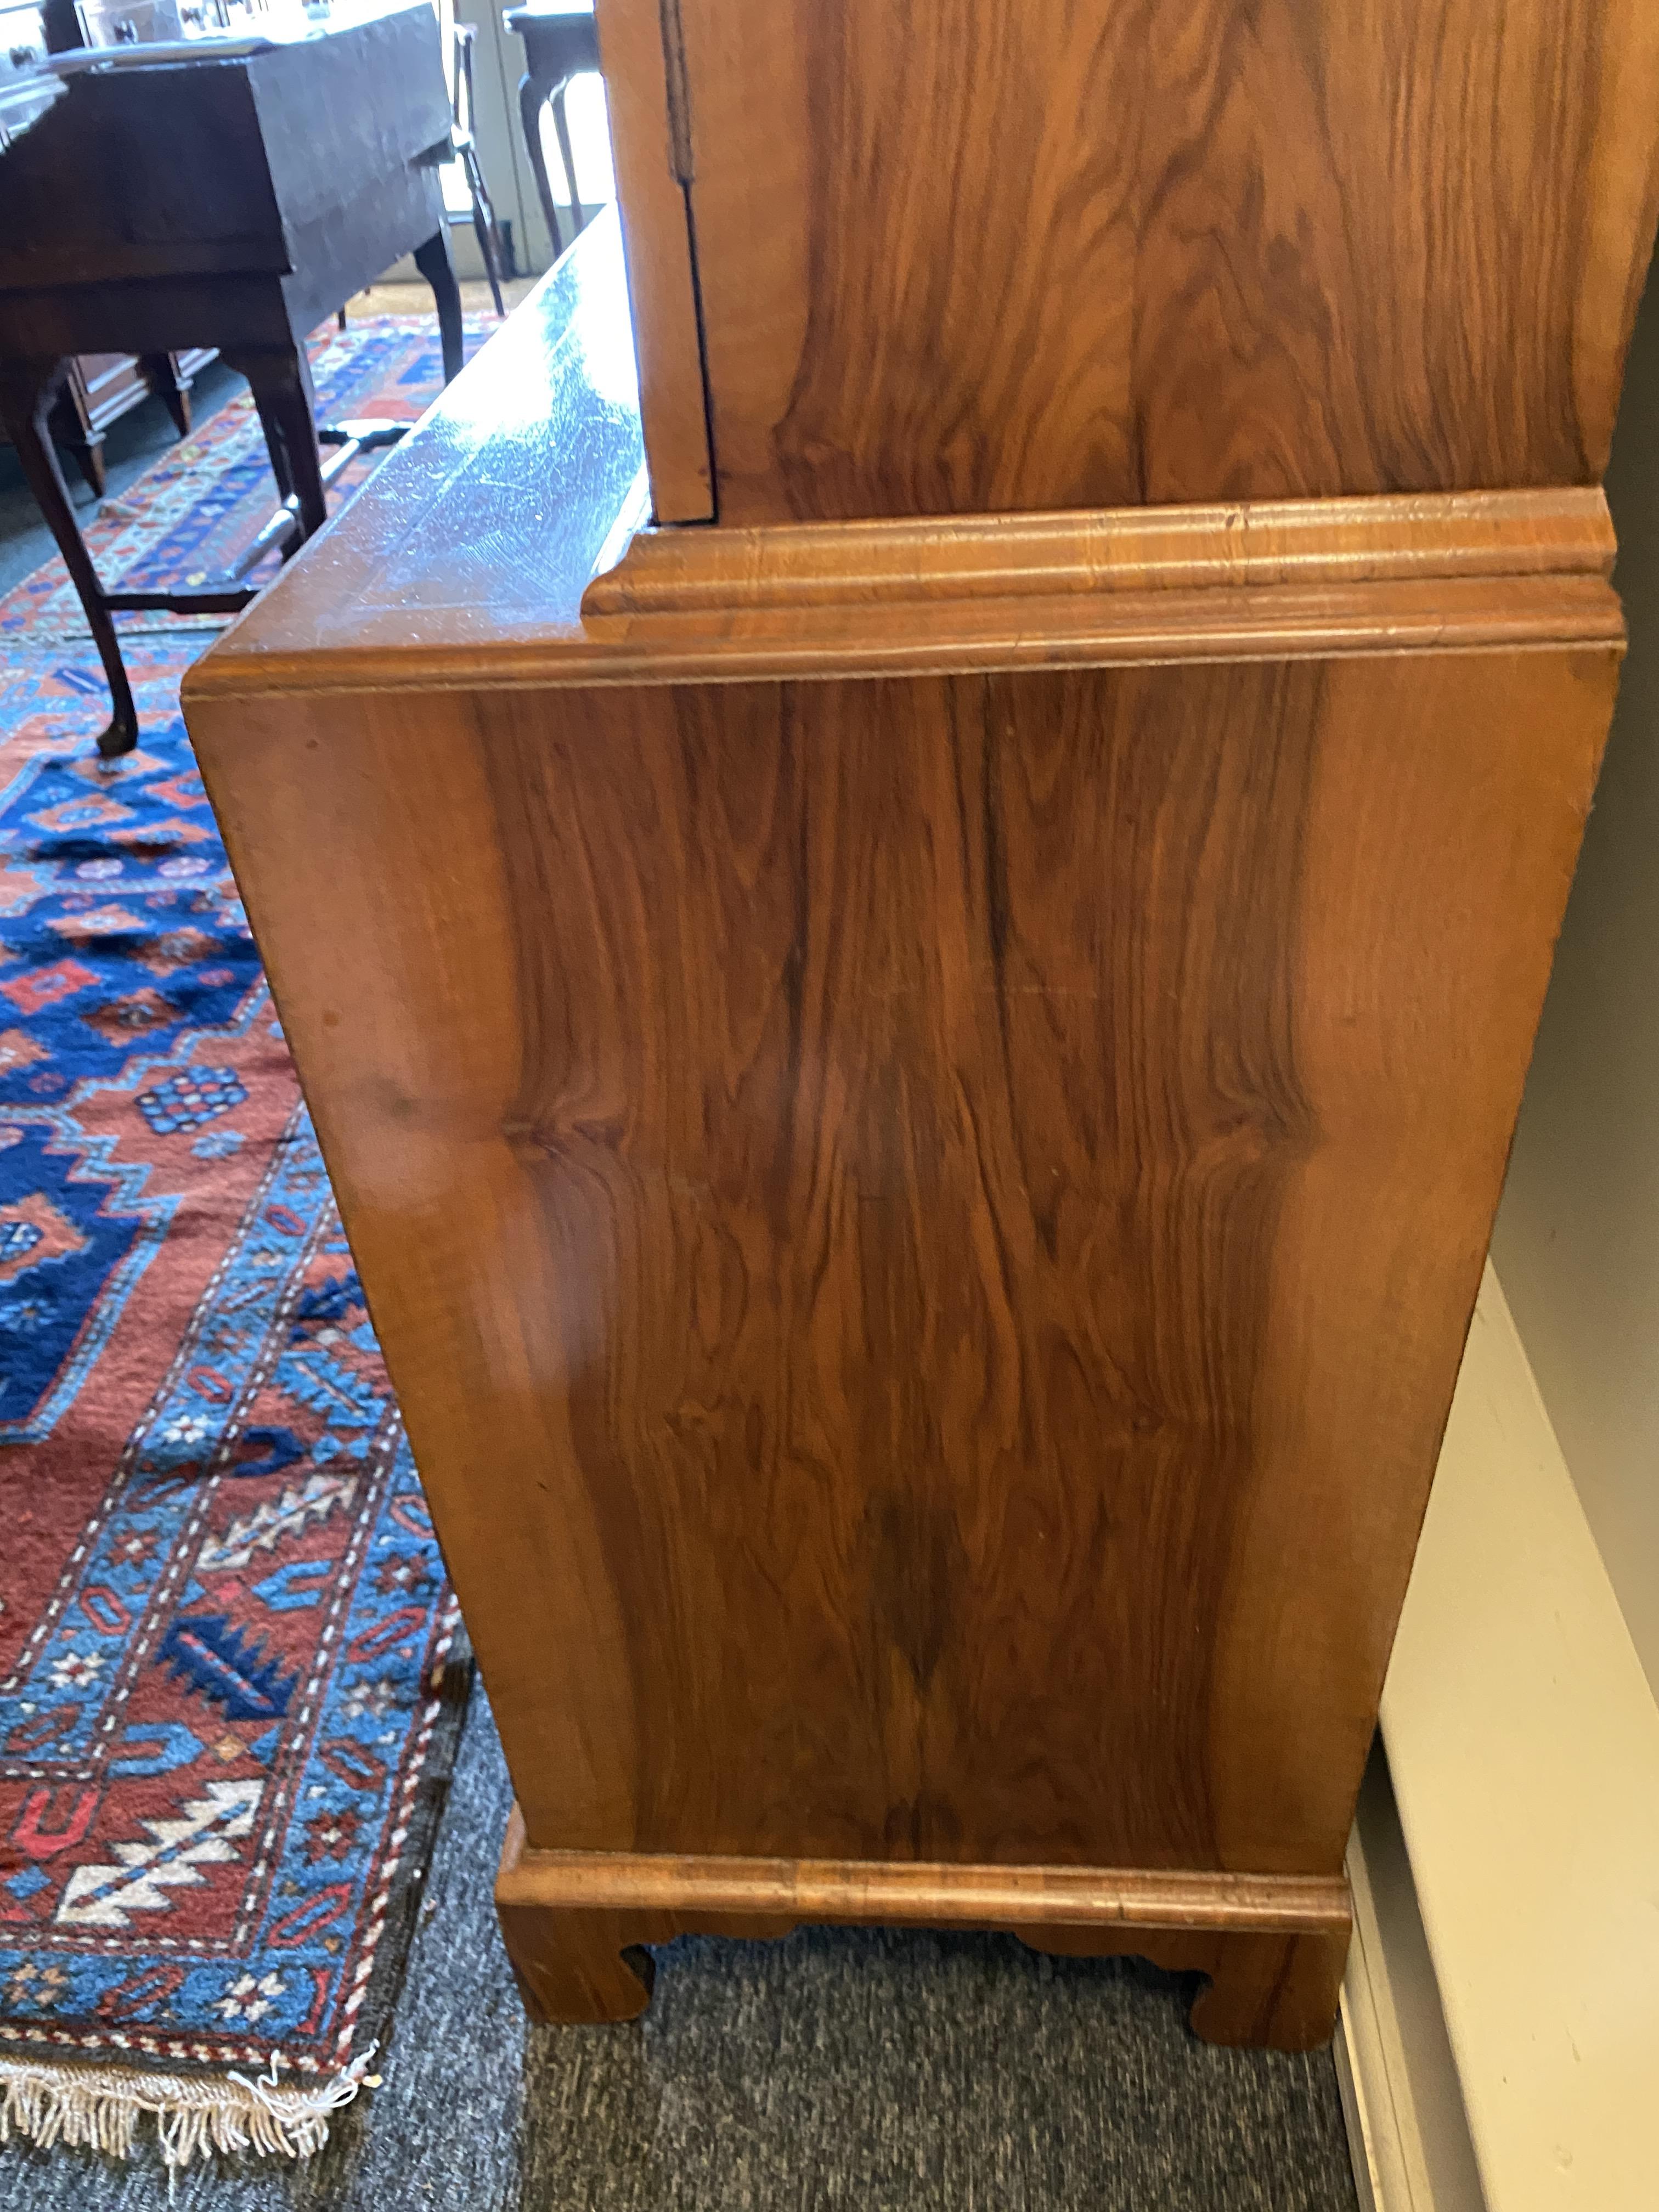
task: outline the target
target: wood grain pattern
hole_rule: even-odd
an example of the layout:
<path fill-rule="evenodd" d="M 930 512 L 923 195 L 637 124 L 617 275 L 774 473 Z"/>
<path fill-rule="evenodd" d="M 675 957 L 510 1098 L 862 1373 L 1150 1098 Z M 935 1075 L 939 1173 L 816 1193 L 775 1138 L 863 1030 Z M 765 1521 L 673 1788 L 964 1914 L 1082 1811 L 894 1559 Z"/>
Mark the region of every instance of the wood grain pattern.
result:
<path fill-rule="evenodd" d="M 641 422 L 623 325 L 626 293 L 615 217 L 600 216 L 419 429 L 376 471 L 374 500 L 356 502 L 186 678 L 187 698 L 246 691 L 678 680 L 1098 664 L 1201 654 L 1214 659 L 1620 641 L 1623 618 L 1607 578 L 1613 544 L 1603 498 L 1593 489 L 911 520 L 648 532 L 635 537 L 617 568 L 616 526 L 642 459 Z"/>
<path fill-rule="evenodd" d="M 1644 0 L 952 0 L 897 9 L 883 0 L 680 0 L 695 255 L 721 523 L 1581 483 L 1603 470 L 1630 326 L 1655 228 L 1659 20 Z M 653 289 L 634 295 L 643 354 L 678 359 Z M 605 0 L 609 21 L 633 13 L 656 34 L 657 0 Z"/>
<path fill-rule="evenodd" d="M 1607 650 L 775 685 L 198 700 L 191 724 L 295 1051 L 536 1844 L 577 1849 L 1336 1873 L 1610 701 L 1614 656 Z"/>
<path fill-rule="evenodd" d="M 718 617 L 729 651 L 731 616 L 757 608 L 905 605 L 961 598 L 978 599 L 1249 587 L 1261 592 L 1306 584 L 1325 590 L 1360 583 L 1485 578 L 1611 576 L 1616 544 L 1603 493 L 1589 488 L 1469 495 L 1439 495 L 974 516 L 723 528 L 717 532 L 643 529 L 625 535 L 616 567 L 602 565 L 581 597 L 581 614 L 591 626 L 605 617 L 706 611 Z"/>
<path fill-rule="evenodd" d="M 740 602 L 729 610 L 625 615 L 571 624 L 560 634 L 528 621 L 514 625 L 475 600 L 463 613 L 485 635 L 461 641 L 423 623 L 413 638 L 408 610 L 387 604 L 369 618 L 374 641 L 352 643 L 349 623 L 331 623 L 335 641 L 307 651 L 258 623 L 258 645 L 244 656 L 240 623 L 231 648 L 195 665 L 184 679 L 187 698 L 404 690 L 412 694 L 479 684 L 567 689 L 591 684 L 731 682 L 876 674 L 894 677 L 1206 661 L 1304 660 L 1572 645 L 1623 646 L 1625 625 L 1616 593 L 1601 576 L 1407 579 L 1382 585 L 1293 585 L 1269 590 L 1069 592 L 1052 600 L 1013 594 L 986 600 L 946 590 L 938 577 L 922 594 L 851 605 L 830 596 L 794 607 Z M 387 652 L 383 635 L 408 639 Z"/>
<path fill-rule="evenodd" d="M 645 1945 L 664 1943 L 685 1932 L 775 1941 L 802 1923 L 972 1927 L 1012 1931 L 1034 1948 L 1083 1956 L 1142 1955 L 1169 1970 L 1206 1977 L 1192 2011 L 1194 2031 L 1211 2042 L 1309 2049 L 1328 2039 L 1350 1936 L 1351 1911 L 1346 1880 L 1248 1879 L 1223 1875 L 1163 1877 L 1130 1871 L 708 1859 L 530 1851 L 515 1805 L 504 1843 L 495 1895 L 508 1955 L 532 2015 L 548 2021 L 632 2019 L 649 2002 L 654 1969 Z"/>
<path fill-rule="evenodd" d="M 501 1880 L 502 1926 L 527 1998 L 550 2017 L 629 2017 L 648 1993 L 626 1953 L 685 1929 L 770 1936 L 806 1913 L 1007 1925 L 1041 1948 L 1143 1954 L 1210 1978 L 1193 2015 L 1201 2034 L 1300 2047 L 1329 2033 L 1346 1936 L 1342 1854 L 1613 694 L 1621 636 L 1604 506 L 1593 489 L 813 526 L 647 533 L 608 575 L 641 448 L 592 307 L 616 275 L 615 237 L 595 233 L 348 512 L 189 677 L 185 709 L 316 1121 L 524 1809 Z M 945 441 L 897 269 L 889 346 L 847 403 L 883 410 L 854 454 L 782 440 L 783 481 L 899 483 L 915 439 L 936 440 L 928 495 L 1002 486 L 1088 416 L 1093 361 L 1060 356 L 1037 438 L 942 276 L 962 437 Z M 1317 365 L 1282 306 L 1194 435 L 1194 467 L 1271 401 L 1270 474 L 1318 422 L 1346 455 L 1382 434 L 1351 382 L 1299 416 L 1282 364 Z M 1036 115 L 999 3 L 975 11 L 974 116 Z M 1572 331 L 1576 438 L 1621 342 L 1612 307 L 1552 323 L 1546 386 Z M 1224 54 L 1249 82 L 1249 52 L 1314 11 L 1264 0 Z M 950 1 L 884 21 L 921 69 Z M 1544 0 L 1510 24 L 1513 56 L 1580 0 Z M 788 6 L 753 20 L 742 68 L 766 66 Z M 787 194 L 756 265 L 775 275 L 793 252 Z M 1386 19 L 1370 0 L 1322 32 L 1334 52 Z M 775 114 L 790 112 L 783 77 L 757 106 L 763 192 Z M 1032 46 L 1086 22 L 1033 0 Z M 814 366 L 796 426 L 841 404 Z M 1528 399 L 1504 417 L 1519 454 L 1543 422 Z M 1216 70 L 1194 0 L 1189 78 Z M 1415 372 L 1402 355 L 1388 390 L 1407 421 Z M 1554 130 L 1595 72 L 1578 56 Z M 756 344 L 785 328 L 760 286 Z M 1239 269 L 1263 243 L 1245 197 Z M 1053 174 L 1033 205 L 1079 212 Z M 812 362 L 853 328 L 815 324 Z M 862 0 L 827 0 L 826 38 Z"/>
<path fill-rule="evenodd" d="M 1622 614 L 1609 583 L 1613 537 L 1600 489 L 1015 516 L 709 530 L 640 530 L 629 508 L 606 535 L 583 507 L 561 512 L 557 533 L 541 532 L 536 568 L 517 569 L 500 604 L 444 578 L 436 592 L 420 588 L 408 520 L 428 511 L 394 476 L 358 542 L 349 516 L 337 534 L 327 568 L 301 569 L 185 679 L 190 697 L 252 690 L 422 687 L 447 683 L 583 683 L 981 669 L 1187 659 L 1273 659 L 1623 641 Z M 544 497 L 532 471 L 502 471 L 501 451 L 526 435 L 510 414 L 497 423 L 489 464 L 457 468 L 444 489 L 471 544 L 536 544 Z M 598 395 L 561 389 L 545 412 L 562 426 L 586 429 Z M 623 497 L 620 466 L 596 471 L 581 489 L 591 497 Z M 385 561 L 389 524 L 401 537 L 395 571 Z M 517 380 L 504 356 L 488 397 Z M 410 609 L 420 603 L 420 639 L 408 639 Z"/>

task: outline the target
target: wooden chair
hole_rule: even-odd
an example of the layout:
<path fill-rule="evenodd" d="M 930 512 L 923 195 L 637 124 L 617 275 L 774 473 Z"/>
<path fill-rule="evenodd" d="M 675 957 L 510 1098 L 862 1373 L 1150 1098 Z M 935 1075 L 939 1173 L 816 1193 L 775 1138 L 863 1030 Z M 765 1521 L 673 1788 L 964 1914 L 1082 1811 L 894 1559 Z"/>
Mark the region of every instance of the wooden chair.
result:
<path fill-rule="evenodd" d="M 458 21 L 452 23 L 453 64 L 451 77 L 453 122 L 452 142 L 455 158 L 460 161 L 471 197 L 473 224 L 498 317 L 506 313 L 501 284 L 501 234 L 476 145 L 473 52 L 477 27 Z"/>
<path fill-rule="evenodd" d="M 503 11 L 503 27 L 524 40 L 527 68 L 520 85 L 521 122 L 555 258 L 565 244 L 548 173 L 540 130 L 541 109 L 550 101 L 561 157 L 568 182 L 573 221 L 572 238 L 580 234 L 584 220 L 564 104 L 568 82 L 576 75 L 601 72 L 595 16 L 590 2 L 586 7 L 516 7 Z"/>

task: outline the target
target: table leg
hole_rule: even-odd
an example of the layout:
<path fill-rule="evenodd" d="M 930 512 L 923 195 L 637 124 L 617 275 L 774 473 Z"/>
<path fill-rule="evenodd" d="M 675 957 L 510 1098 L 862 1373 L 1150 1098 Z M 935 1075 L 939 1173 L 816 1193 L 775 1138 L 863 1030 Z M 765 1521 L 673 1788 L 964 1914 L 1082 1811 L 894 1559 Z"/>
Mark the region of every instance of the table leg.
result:
<path fill-rule="evenodd" d="M 562 230 L 548 173 L 541 136 L 540 111 L 551 94 L 557 79 L 528 71 L 520 80 L 519 94 L 522 128 L 555 259 L 562 251 Z"/>
<path fill-rule="evenodd" d="M 270 464 L 281 500 L 285 500 L 292 495 L 295 489 L 289 467 L 287 448 L 281 435 L 262 422 L 262 428 L 264 431 Z"/>
<path fill-rule="evenodd" d="M 285 438 L 274 417 L 269 419 L 261 412 L 261 425 L 265 439 L 270 465 L 281 498 L 285 500 L 293 495 L 295 487 Z M 294 543 L 301 542 L 296 536 Z"/>
<path fill-rule="evenodd" d="M 112 718 L 97 741 L 100 753 L 110 758 L 131 750 L 138 737 L 137 712 L 113 623 L 104 602 L 94 566 L 85 547 L 47 426 L 53 399 L 68 365 L 64 360 L 33 358 L 0 364 L 0 418 L 73 581 L 100 658 L 112 696 Z"/>
<path fill-rule="evenodd" d="M 459 290 L 450 258 L 447 231 L 441 229 L 414 251 L 414 261 L 433 291 L 440 327 L 445 384 L 450 383 L 459 372 L 464 363 L 462 309 Z"/>
<path fill-rule="evenodd" d="M 314 402 L 308 363 L 302 346 L 291 342 L 285 346 L 222 347 L 221 358 L 248 380 L 263 427 L 279 489 L 297 499 L 300 531 L 285 550 L 292 550 L 321 528 L 328 517 L 314 419 Z"/>

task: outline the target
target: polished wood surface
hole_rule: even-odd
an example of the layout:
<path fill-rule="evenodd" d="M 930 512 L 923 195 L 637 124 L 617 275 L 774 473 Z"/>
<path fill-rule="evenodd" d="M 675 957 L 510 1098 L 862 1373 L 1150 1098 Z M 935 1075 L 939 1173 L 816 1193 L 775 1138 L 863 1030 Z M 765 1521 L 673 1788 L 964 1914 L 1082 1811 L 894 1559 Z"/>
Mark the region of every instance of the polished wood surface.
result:
<path fill-rule="evenodd" d="M 646 358 L 689 367 L 659 273 L 690 251 L 700 304 L 720 520 L 722 523 L 1584 483 L 1604 467 L 1626 341 L 1655 226 L 1652 114 L 1659 109 L 1659 15 L 1643 0 L 947 0 L 896 9 L 886 0 L 680 0 L 662 13 L 691 231 L 665 192 L 661 125 L 635 100 L 614 111 L 622 173 L 649 162 L 659 190 L 630 209 L 636 316 Z M 604 43 L 656 37 L 656 0 L 598 0 Z"/>
<path fill-rule="evenodd" d="M 1205 1875 L 1025 1865 L 1017 1867 L 679 1856 L 653 1860 L 641 1854 L 527 1850 L 522 1814 L 515 1807 L 504 1850 L 499 1893 L 522 1903 L 621 1911 L 647 1904 L 653 1893 L 671 1905 L 695 1891 L 701 1909 L 752 1918 L 908 1923 L 944 1916 L 988 1924 L 1000 1920 L 1089 1928 L 1106 1923 L 1128 1929 L 1326 1931 L 1346 1925 L 1346 1892 L 1340 1877 Z"/>
<path fill-rule="evenodd" d="M 770 1936 L 805 1916 L 1010 1927 L 1040 1948 L 1142 1954 L 1206 1977 L 1199 2033 L 1300 2048 L 1329 2033 L 1346 1943 L 1344 1848 L 1613 696 L 1622 636 L 1606 508 L 1588 471 L 1321 501 L 1237 499 L 1224 468 L 1181 507 L 750 522 L 647 531 L 640 416 L 599 302 L 618 297 L 618 234 L 599 224 L 351 509 L 189 676 L 185 711 L 280 1006 L 500 1726 L 522 1815 L 499 1878 L 503 1932 L 529 2001 L 552 2018 L 628 2017 L 647 1993 L 625 1953 L 685 1929 Z M 932 421 L 933 385 L 918 373 L 909 416 L 890 392 L 862 454 Z M 1615 373 L 1623 295 L 1575 388 Z M 704 165 L 689 29 L 692 210 Z M 1534 355 L 1547 387 L 1566 336 Z"/>
<path fill-rule="evenodd" d="M 1139 1871 L 889 1863 L 647 1857 L 527 1850 L 521 1813 L 514 1808 L 495 1893 L 509 1957 L 528 2005 L 541 2017 L 629 2019 L 644 2009 L 651 1993 L 652 1964 L 638 1948 L 690 1933 L 775 1940 L 805 1922 L 1007 1929 L 1036 1949 L 1082 1955 L 1144 1954 L 1170 1971 L 1204 1973 L 1210 1983 L 1194 2005 L 1194 2027 L 1211 2042 L 1310 2048 L 1326 2039 L 1346 1960 L 1351 1913 L 1343 1881 L 1152 1875 Z"/>
<path fill-rule="evenodd" d="M 376 477 L 376 499 L 356 511 L 190 676 L 192 693 L 422 688 L 482 680 L 545 684 L 976 668 L 994 670 L 1271 653 L 1287 658 L 1620 640 L 1611 526 L 1599 488 L 1112 511 L 708 530 L 640 530 L 645 503 L 640 415 L 620 319 L 623 307 L 614 218 L 608 211 L 420 432 L 409 455 L 391 457 Z M 433 526 L 437 490 L 466 524 L 464 541 Z"/>
<path fill-rule="evenodd" d="M 662 522 L 696 523 L 714 519 L 714 485 L 687 191 L 690 155 L 683 126 L 680 72 L 674 72 L 675 114 L 672 116 L 663 23 L 654 6 L 607 5 L 596 0 L 615 171 L 625 232 L 629 285 L 635 302 L 650 301 L 651 337 L 641 349 L 641 410 L 651 453 L 651 485 L 654 514 Z"/>
<path fill-rule="evenodd" d="M 374 499 L 357 499 L 241 618 L 216 648 L 186 674 L 191 691 L 279 689 L 286 679 L 310 690 L 332 672 L 347 685 L 421 681 L 430 654 L 453 672 L 499 672 L 517 650 L 559 653 L 581 639 L 580 599 L 623 514 L 643 521 L 644 445 L 617 216 L 605 210 L 374 475 Z"/>
<path fill-rule="evenodd" d="M 906 519 L 699 532 L 643 528 L 633 535 L 618 565 L 596 575 L 581 597 L 584 617 L 836 604 L 872 610 L 884 602 L 1208 589 L 1214 586 L 1333 587 L 1382 581 L 1611 574 L 1615 549 L 1606 501 L 1599 488 L 1123 509 L 1102 512 Z"/>
<path fill-rule="evenodd" d="M 568 1847 L 1337 1872 L 1609 706 L 1613 652 L 1595 648 L 757 685 L 495 688 L 223 701 L 226 722 L 193 721 L 459 1589 L 489 1595 L 473 1627 L 532 1839 Z"/>

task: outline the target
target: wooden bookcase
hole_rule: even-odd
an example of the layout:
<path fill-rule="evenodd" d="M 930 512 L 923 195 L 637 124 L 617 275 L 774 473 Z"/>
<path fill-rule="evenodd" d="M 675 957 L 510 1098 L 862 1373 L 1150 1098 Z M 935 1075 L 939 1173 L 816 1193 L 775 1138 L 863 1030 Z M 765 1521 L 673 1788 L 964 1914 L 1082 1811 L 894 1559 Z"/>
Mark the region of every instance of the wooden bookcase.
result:
<path fill-rule="evenodd" d="M 1194 2023 L 1216 2039 L 1307 2046 L 1329 2033 L 1350 1925 L 1342 1857 L 1613 693 L 1622 635 L 1601 477 L 1659 187 L 1659 22 L 1644 0 L 1212 1 L 1079 7 L 1071 0 L 599 0 L 641 386 L 632 404 L 614 228 L 596 228 L 332 530 L 191 674 L 186 711 L 302 1076 L 502 1736 L 520 1804 L 496 1893 L 526 1991 L 555 2018 L 622 2017 L 647 2002 L 629 1949 L 688 1929 L 764 1936 L 804 1918 L 995 1925 L 1057 1950 L 1137 1952 L 1208 1977 Z"/>

